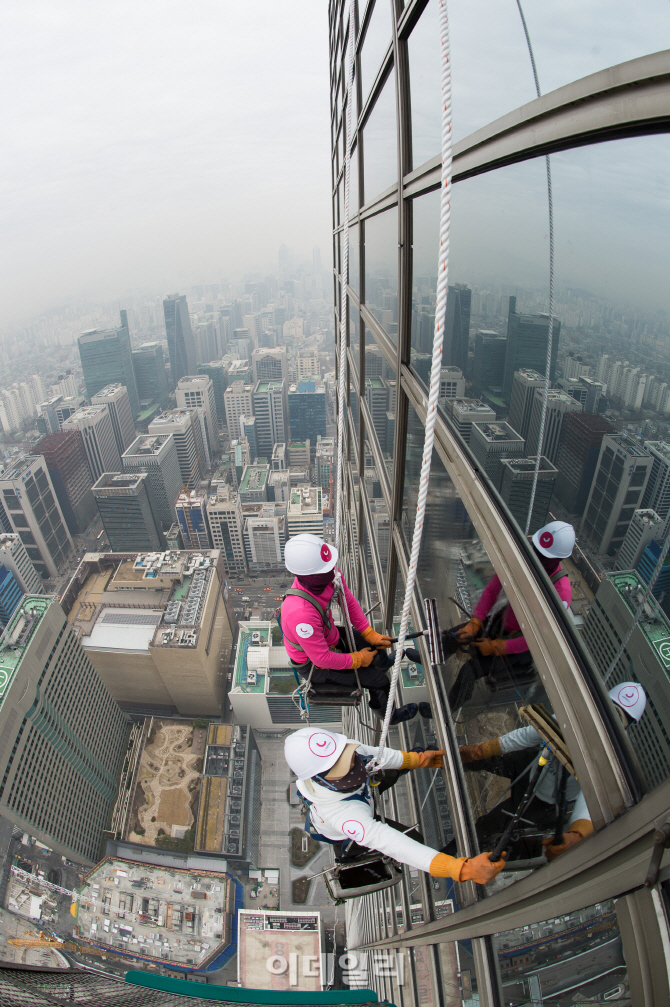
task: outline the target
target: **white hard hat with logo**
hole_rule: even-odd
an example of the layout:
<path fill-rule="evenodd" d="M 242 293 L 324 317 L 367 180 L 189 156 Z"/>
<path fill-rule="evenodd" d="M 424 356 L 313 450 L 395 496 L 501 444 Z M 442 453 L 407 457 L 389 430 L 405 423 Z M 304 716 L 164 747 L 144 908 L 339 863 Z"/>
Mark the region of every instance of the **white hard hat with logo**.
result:
<path fill-rule="evenodd" d="M 533 544 L 542 555 L 549 558 L 566 558 L 570 556 L 574 548 L 576 538 L 574 528 L 571 524 L 561 521 L 553 521 L 536 531 L 532 538 Z"/>
<path fill-rule="evenodd" d="M 646 694 L 643 688 L 637 683 L 628 681 L 620 684 L 611 689 L 608 694 L 614 703 L 616 703 L 631 718 L 639 722 L 644 712 L 646 705 Z"/>
<path fill-rule="evenodd" d="M 293 574 L 306 576 L 327 573 L 336 566 L 338 558 L 338 552 L 337 548 L 315 535 L 304 533 L 290 538 L 285 544 L 285 566 Z"/>
<path fill-rule="evenodd" d="M 286 760 L 291 770 L 296 774 L 299 779 L 308 779 L 318 774 L 326 772 L 336 763 L 345 747 L 348 739 L 345 735 L 331 732 L 322 728 L 311 728 L 307 727 L 294 732 L 286 738 L 284 748 Z"/>

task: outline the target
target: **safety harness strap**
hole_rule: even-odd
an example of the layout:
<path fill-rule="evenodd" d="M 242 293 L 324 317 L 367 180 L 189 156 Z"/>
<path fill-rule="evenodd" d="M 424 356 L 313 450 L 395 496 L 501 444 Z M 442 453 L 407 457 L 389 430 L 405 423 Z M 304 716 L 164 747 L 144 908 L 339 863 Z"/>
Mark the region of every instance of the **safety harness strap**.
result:
<path fill-rule="evenodd" d="M 551 581 L 554 585 L 561 579 L 568 576 L 567 571 L 563 570 L 559 570 L 554 573 L 550 578 Z"/>

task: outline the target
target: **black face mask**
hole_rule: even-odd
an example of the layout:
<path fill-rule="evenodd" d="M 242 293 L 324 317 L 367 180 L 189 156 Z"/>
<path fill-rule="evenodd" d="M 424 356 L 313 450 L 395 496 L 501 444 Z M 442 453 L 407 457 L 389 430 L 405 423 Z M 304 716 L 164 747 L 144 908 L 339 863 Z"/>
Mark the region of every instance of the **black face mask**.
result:
<path fill-rule="evenodd" d="M 551 577 L 560 564 L 560 558 L 548 557 L 542 554 L 534 546 L 534 550 L 548 576 Z"/>
<path fill-rule="evenodd" d="M 317 595 L 322 593 L 328 585 L 332 583 L 335 577 L 335 569 L 325 573 L 298 577 L 299 583 L 309 592 Z"/>
<path fill-rule="evenodd" d="M 352 767 L 348 773 L 339 780 L 326 779 L 326 774 L 319 774 L 316 779 L 322 784 L 333 790 L 342 791 L 356 790 L 365 783 L 368 777 L 365 765 L 360 756 L 356 752 Z"/>

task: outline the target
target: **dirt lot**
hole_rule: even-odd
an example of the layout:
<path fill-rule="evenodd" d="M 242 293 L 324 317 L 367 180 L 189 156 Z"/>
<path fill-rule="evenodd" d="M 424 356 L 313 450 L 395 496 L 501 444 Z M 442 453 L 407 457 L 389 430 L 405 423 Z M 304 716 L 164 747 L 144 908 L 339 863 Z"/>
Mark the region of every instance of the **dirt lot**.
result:
<path fill-rule="evenodd" d="M 157 720 L 141 757 L 137 788 L 133 804 L 134 813 L 131 817 L 131 830 L 127 839 L 152 846 L 160 831 L 168 836 L 172 835 L 172 826 L 188 828 L 194 825 L 193 810 L 201 783 L 202 763 L 200 737 L 196 738 L 195 751 L 193 746 L 194 732 L 190 722 Z M 135 830 L 138 824 L 144 830 L 144 834 L 138 834 Z"/>

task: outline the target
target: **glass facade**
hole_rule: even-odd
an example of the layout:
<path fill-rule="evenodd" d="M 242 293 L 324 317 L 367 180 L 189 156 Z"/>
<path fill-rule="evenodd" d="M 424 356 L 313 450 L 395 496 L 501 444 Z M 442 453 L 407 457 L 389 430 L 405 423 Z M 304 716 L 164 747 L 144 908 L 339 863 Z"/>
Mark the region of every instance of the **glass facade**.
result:
<path fill-rule="evenodd" d="M 481 0 L 450 12 L 455 152 L 443 384 L 411 622 L 422 626 L 425 598 L 435 598 L 443 630 L 481 614 L 490 638 L 506 640 L 501 657 L 459 647 L 435 668 L 420 640 L 420 663 L 402 663 L 401 702 L 429 701 L 432 715 L 395 728 L 391 747 L 434 746 L 445 749 L 445 771 L 405 776 L 383 796 L 388 817 L 419 826 L 428 845 L 465 857 L 491 850 L 518 808 L 546 735 L 529 733 L 531 724 L 558 729 L 552 756 L 535 780 L 532 798 L 506 845 L 509 867 L 487 888 L 438 879 L 407 869 L 401 885 L 347 905 L 348 942 L 361 950 L 361 981 L 395 1004 L 652 1003 L 646 962 L 667 943 L 666 891 L 642 889 L 656 827 L 670 800 L 669 574 L 663 566 L 650 599 L 644 595 L 669 530 L 670 496 L 670 382 L 666 172 L 670 92 L 666 87 L 647 106 L 642 82 L 670 70 L 670 61 L 641 28 L 624 39 L 619 22 L 623 7 L 582 11 L 570 60 L 558 58 L 570 18 L 544 8 L 527 14 L 541 81 L 548 95 L 538 100 L 517 9 L 501 11 Z M 348 436 L 346 440 L 347 574 L 379 631 L 398 631 L 415 517 L 435 319 L 440 185 L 440 61 L 438 0 L 357 2 L 353 133 L 357 184 L 350 231 Z M 335 249 L 342 241 L 343 142 L 348 5 L 330 3 L 334 213 Z M 537 453 L 541 456 L 530 531 L 556 519 L 574 525 L 578 544 L 553 583 L 525 532 Z M 551 156 L 555 229 L 553 340 L 544 437 L 539 440 L 549 331 L 549 244 L 545 153 Z M 621 687 L 647 695 L 640 722 L 624 713 Z M 579 841 L 551 860 L 544 855 L 560 826 Z M 373 744 L 374 736 L 354 720 L 344 728 Z M 655 4 L 660 24 L 668 25 L 668 11 Z M 338 255 L 333 288 L 342 281 Z M 593 32 L 588 47 L 579 32 Z"/>

